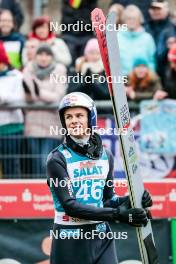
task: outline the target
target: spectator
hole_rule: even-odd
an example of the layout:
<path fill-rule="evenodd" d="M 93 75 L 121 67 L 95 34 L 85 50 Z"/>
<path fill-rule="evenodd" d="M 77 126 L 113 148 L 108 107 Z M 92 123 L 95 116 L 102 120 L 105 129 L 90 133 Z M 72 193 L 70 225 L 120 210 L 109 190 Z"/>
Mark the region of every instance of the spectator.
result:
<path fill-rule="evenodd" d="M 176 10 L 172 10 L 170 13 L 170 17 L 171 21 L 175 26 L 176 24 Z"/>
<path fill-rule="evenodd" d="M 25 41 L 24 37 L 21 33 L 17 32 L 16 31 L 14 19 L 12 13 L 8 10 L 2 10 L 0 14 L 0 41 L 3 41 L 4 45 L 10 61 L 10 64 L 14 67 L 18 69 L 20 69 L 22 65 L 21 58 L 22 50 L 24 45 L 24 41 Z"/>
<path fill-rule="evenodd" d="M 81 57 L 77 59 L 76 64 L 76 70 L 83 78 L 77 84 L 71 83 L 69 87 L 68 93 L 76 91 L 85 93 L 90 96 L 93 100 L 104 100 L 109 99 L 109 94 L 103 66 L 99 49 L 98 42 L 96 38 L 91 38 L 87 43 L 84 52 L 84 56 Z"/>
<path fill-rule="evenodd" d="M 176 44 L 175 44 L 173 45 L 172 45 L 168 53 L 168 59 L 169 63 L 166 68 L 165 76 L 164 81 L 164 89 L 163 91 L 159 91 L 155 94 L 154 99 L 158 99 L 158 100 L 166 98 L 175 99 L 176 99 Z"/>
<path fill-rule="evenodd" d="M 48 44 L 43 43 L 38 46 L 35 57 L 33 61 L 28 64 L 24 69 L 24 88 L 26 95 L 26 100 L 29 102 L 41 102 L 45 104 L 54 103 L 58 103 L 65 94 L 66 92 L 66 84 L 62 82 L 51 77 L 53 73 L 57 77 L 66 77 L 66 68 L 61 64 L 57 64 L 54 60 L 54 54 L 51 48 Z M 34 155 L 43 155 L 42 161 L 37 159 L 38 158 L 34 158 L 32 162 L 32 174 L 40 174 L 44 173 L 45 169 L 45 156 L 53 147 L 57 146 L 58 142 L 58 134 L 54 139 L 50 134 L 50 126 L 58 126 L 58 118 L 57 111 L 51 110 L 27 110 L 25 117 L 25 135 L 32 138 L 28 140 L 28 151 L 35 157 Z"/>
<path fill-rule="evenodd" d="M 133 69 L 133 71 L 129 74 L 128 83 L 126 88 L 127 96 L 130 100 L 134 100 L 138 101 L 146 99 L 152 99 L 153 96 L 156 91 L 162 89 L 161 84 L 159 78 L 156 73 L 149 69 L 148 66 L 147 61 L 139 58 L 134 62 Z"/>
<path fill-rule="evenodd" d="M 34 59 L 36 50 L 38 45 L 39 45 L 40 42 L 37 39 L 33 38 L 28 40 L 27 40 L 25 44 L 25 46 L 23 50 L 22 55 L 23 66 L 26 66 L 27 63 L 32 61 Z"/>
<path fill-rule="evenodd" d="M 168 51 L 173 44 L 176 43 L 176 23 L 171 25 L 169 27 L 163 31 L 160 35 L 158 43 L 157 54 L 158 68 L 158 72 L 160 75 L 163 82 L 164 74 L 166 69 L 167 61 L 167 57 Z"/>
<path fill-rule="evenodd" d="M 151 17 L 150 21 L 146 24 L 146 29 L 153 37 L 155 41 L 156 46 L 158 47 L 158 44 L 160 36 L 163 31 L 168 28 L 172 25 L 172 23 L 169 17 L 169 5 L 167 1 L 165 0 L 153 0 L 149 9 L 150 17 Z"/>
<path fill-rule="evenodd" d="M 0 143 L 1 162 L 4 178 L 15 177 L 20 177 L 20 160 L 19 158 L 21 141 L 20 137 L 23 133 L 24 125 L 23 115 L 21 109 L 12 110 L 0 109 L 0 134 L 1 138 Z M 0 104 L 13 103 L 19 101 L 24 101 L 24 95 L 22 85 L 22 74 L 18 70 L 14 69 L 10 66 L 10 63 L 5 50 L 4 46 L 2 42 L 0 42 L 0 81 L 1 85 L 0 94 Z"/>
<path fill-rule="evenodd" d="M 125 7 L 128 7 L 126 6 L 133 4 L 131 5 L 136 5 L 142 12 L 144 16 L 146 22 L 147 21 L 149 20 L 149 14 L 148 10 L 150 6 L 152 0 L 147 0 L 143 1 L 139 0 L 112 0 L 111 2 L 112 6 L 114 4 L 119 4 Z"/>
<path fill-rule="evenodd" d="M 65 66 L 69 66 L 71 62 L 71 56 L 68 48 L 66 44 L 63 39 L 59 38 L 57 38 L 55 34 L 50 31 L 50 21 L 48 17 L 42 16 L 37 18 L 33 21 L 32 30 L 32 31 L 29 35 L 29 39 L 36 39 L 40 42 L 44 42 L 50 45 L 54 54 L 54 55 L 56 62 L 64 64 Z M 24 53 L 26 52 L 25 50 Z"/>
<path fill-rule="evenodd" d="M 21 25 L 22 25 L 24 20 L 24 16 L 23 12 L 21 8 L 20 1 L 16 0 L 1 0 L 0 3 L 0 9 L 5 9 L 10 10 L 13 15 L 17 29 L 20 29 Z"/>
<path fill-rule="evenodd" d="M 72 64 L 74 65 L 75 61 L 78 57 L 83 56 L 84 49 L 86 44 L 89 39 L 93 37 L 93 31 L 91 30 L 92 26 L 91 27 L 92 23 L 90 18 L 90 14 L 93 9 L 97 7 L 97 0 L 87 0 L 73 1 L 63 0 L 62 3 L 63 3 L 62 8 L 62 17 L 61 24 L 63 24 L 66 26 L 67 30 L 63 31 L 62 35 L 68 46 L 70 50 L 72 57 Z M 74 27 L 70 27 L 70 25 L 74 25 L 75 27 L 76 23 L 80 28 L 82 24 L 82 26 L 81 30 L 79 27 L 76 31 Z M 87 29 L 86 27 L 87 24 Z"/>
<path fill-rule="evenodd" d="M 123 30 L 118 31 L 118 37 L 119 43 L 120 53 L 122 68 L 122 73 L 125 75 L 130 74 L 128 73 L 132 71 L 134 62 L 139 56 L 140 55 L 145 60 L 146 60 L 148 65 L 151 70 L 155 70 L 155 50 L 156 52 L 154 41 L 152 37 L 149 33 L 145 32 L 144 28 L 142 26 L 143 21 L 143 17 L 141 12 L 138 7 L 137 7 L 133 5 L 129 5 L 125 10 L 123 14 L 123 23 L 127 24 L 129 30 L 125 31 L 121 31 Z"/>

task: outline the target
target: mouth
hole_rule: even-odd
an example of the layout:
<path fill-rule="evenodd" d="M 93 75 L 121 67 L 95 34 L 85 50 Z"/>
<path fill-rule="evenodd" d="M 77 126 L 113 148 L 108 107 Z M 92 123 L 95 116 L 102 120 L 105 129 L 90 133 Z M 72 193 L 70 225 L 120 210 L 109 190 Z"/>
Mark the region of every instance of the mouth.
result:
<path fill-rule="evenodd" d="M 76 129 L 84 127 L 80 124 L 75 126 L 70 126 L 71 129 Z"/>

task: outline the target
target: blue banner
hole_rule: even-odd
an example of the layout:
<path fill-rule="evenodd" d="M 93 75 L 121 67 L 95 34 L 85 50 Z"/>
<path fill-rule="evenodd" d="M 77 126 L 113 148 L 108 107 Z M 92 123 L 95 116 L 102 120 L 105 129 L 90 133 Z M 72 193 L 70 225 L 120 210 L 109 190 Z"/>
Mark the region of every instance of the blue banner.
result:
<path fill-rule="evenodd" d="M 141 129 L 140 133 L 141 137 L 140 142 L 141 150 L 145 152 L 152 153 L 163 154 L 176 155 L 176 100 L 170 100 L 156 101 L 151 100 L 147 101 L 143 101 L 140 106 L 141 116 L 142 114 L 141 123 Z"/>

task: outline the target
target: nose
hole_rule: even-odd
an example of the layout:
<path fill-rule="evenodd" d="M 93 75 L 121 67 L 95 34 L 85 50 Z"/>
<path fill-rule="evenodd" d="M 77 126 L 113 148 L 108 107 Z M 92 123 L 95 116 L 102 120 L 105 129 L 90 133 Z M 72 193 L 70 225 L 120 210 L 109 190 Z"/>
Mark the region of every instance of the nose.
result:
<path fill-rule="evenodd" d="M 76 116 L 73 116 L 72 119 L 72 124 L 74 124 L 78 122 L 78 120 Z"/>

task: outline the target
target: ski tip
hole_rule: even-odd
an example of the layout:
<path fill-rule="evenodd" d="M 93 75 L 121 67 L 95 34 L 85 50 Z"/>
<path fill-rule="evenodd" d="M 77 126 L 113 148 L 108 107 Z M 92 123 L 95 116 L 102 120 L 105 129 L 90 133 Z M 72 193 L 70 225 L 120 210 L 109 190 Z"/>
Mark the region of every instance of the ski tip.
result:
<path fill-rule="evenodd" d="M 104 20 L 105 22 L 105 17 L 103 11 L 99 8 L 95 8 L 91 13 L 91 19 L 93 23 L 93 27 L 95 27 L 94 23 L 97 22 L 98 23 L 100 21 Z"/>
<path fill-rule="evenodd" d="M 91 12 L 91 16 L 99 13 L 103 13 L 102 9 L 98 8 L 94 8 Z"/>

